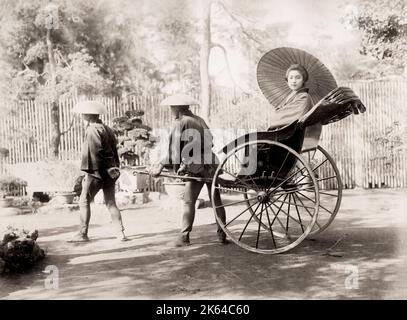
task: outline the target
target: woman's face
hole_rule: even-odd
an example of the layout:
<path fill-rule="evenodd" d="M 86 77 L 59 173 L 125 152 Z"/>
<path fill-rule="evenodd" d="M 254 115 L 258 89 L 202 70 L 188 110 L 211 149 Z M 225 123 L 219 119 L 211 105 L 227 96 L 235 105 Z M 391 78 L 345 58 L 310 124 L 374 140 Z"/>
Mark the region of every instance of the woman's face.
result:
<path fill-rule="evenodd" d="M 304 80 L 302 74 L 297 70 L 291 70 L 288 74 L 287 81 L 288 85 L 291 90 L 296 91 L 302 88 L 304 84 Z"/>

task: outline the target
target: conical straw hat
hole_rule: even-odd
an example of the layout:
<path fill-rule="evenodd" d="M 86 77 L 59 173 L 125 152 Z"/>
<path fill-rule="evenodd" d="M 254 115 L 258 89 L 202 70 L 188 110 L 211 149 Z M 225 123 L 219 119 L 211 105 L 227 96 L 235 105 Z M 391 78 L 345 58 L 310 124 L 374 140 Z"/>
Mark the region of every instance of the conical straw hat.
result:
<path fill-rule="evenodd" d="M 188 106 L 193 105 L 199 105 L 199 102 L 194 99 L 188 95 L 184 94 L 174 94 L 164 99 L 160 104 L 160 106 L 173 106 L 177 105 L 181 106 L 182 105 Z"/>
<path fill-rule="evenodd" d="M 97 101 L 93 101 L 87 100 L 89 101 L 82 101 L 76 104 L 72 110 L 71 111 L 75 113 L 84 114 L 106 114 L 107 110 L 106 106 L 102 103 Z"/>

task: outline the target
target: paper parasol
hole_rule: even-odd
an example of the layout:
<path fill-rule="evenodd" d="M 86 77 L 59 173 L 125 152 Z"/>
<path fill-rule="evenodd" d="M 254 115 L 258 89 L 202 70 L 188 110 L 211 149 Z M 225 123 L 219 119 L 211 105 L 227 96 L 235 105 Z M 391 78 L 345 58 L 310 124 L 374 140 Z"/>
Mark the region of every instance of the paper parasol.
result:
<path fill-rule="evenodd" d="M 310 77 L 304 86 L 309 88 L 309 93 L 314 105 L 321 100 L 321 99 L 338 86 L 333 76 L 325 65 L 320 62 L 317 58 L 305 51 L 295 48 L 285 47 L 281 47 L 272 50 L 263 55 L 258 64 L 257 69 L 257 78 L 258 84 L 263 94 L 275 108 L 282 103 L 291 92 L 286 81 L 286 70 L 293 64 L 299 64 L 306 68 Z"/>

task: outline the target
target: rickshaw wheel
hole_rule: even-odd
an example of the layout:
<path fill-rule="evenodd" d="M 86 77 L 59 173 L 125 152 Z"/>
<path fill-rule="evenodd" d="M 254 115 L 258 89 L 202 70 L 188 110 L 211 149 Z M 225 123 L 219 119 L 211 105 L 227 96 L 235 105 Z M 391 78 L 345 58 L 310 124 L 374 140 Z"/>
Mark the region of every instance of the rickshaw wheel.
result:
<path fill-rule="evenodd" d="M 319 207 L 319 193 L 317 181 L 310 166 L 295 150 L 279 142 L 268 140 L 257 140 L 243 143 L 230 151 L 219 165 L 213 178 L 211 192 L 212 206 L 218 223 L 231 241 L 243 248 L 256 253 L 273 254 L 285 252 L 299 245 L 308 235 L 316 223 Z M 305 186 L 297 186 L 294 180 L 300 175 L 306 175 L 310 179 Z M 247 158 L 253 161 L 253 155 L 256 155 L 255 172 L 248 173 Z M 261 161 L 260 152 L 268 152 L 271 161 Z M 299 190 L 303 191 L 304 187 L 307 191 L 306 197 L 296 194 Z M 226 221 L 222 223 L 221 214 L 222 207 L 226 214 Z M 252 150 L 248 157 L 241 156 L 248 150 Z M 219 191 L 218 198 L 215 194 Z"/>
<path fill-rule="evenodd" d="M 309 235 L 314 236 L 320 233 L 328 227 L 335 218 L 340 207 L 342 196 L 343 185 L 339 171 L 333 159 L 325 149 L 319 146 L 317 148 L 303 152 L 301 154 L 311 167 L 316 177 L 318 184 L 320 197 L 319 198 L 319 211 L 317 220 Z"/>

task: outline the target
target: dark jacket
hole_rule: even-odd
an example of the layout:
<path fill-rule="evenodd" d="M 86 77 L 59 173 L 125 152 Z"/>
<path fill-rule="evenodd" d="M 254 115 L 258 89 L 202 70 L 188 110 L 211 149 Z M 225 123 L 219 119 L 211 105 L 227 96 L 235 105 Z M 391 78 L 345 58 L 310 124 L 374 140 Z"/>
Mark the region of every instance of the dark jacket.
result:
<path fill-rule="evenodd" d="M 186 174 L 200 176 L 210 176 L 215 172 L 213 170 L 218 162 L 216 156 L 212 151 L 213 143 L 213 137 L 205 121 L 200 117 L 188 110 L 188 112 L 175 121 L 170 133 L 168 151 L 166 157 L 160 162 L 166 167 L 170 167 L 175 171 L 182 168 Z M 187 130 L 192 129 L 191 132 Z"/>
<path fill-rule="evenodd" d="M 112 167 L 119 167 L 120 163 L 117 151 L 117 139 L 112 129 L 105 125 L 104 125 L 100 119 L 97 123 L 90 123 L 85 132 L 85 140 L 82 149 L 81 166 L 81 170 L 99 177 L 106 177 L 106 170 Z"/>
<path fill-rule="evenodd" d="M 293 92 L 287 97 L 286 101 L 276 108 L 276 118 L 272 120 L 271 126 L 284 126 L 289 124 L 297 120 L 303 115 L 311 109 L 313 105 L 311 98 L 308 93 L 308 88 L 303 88 L 299 90 L 294 92 Z"/>

